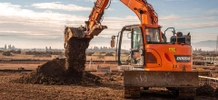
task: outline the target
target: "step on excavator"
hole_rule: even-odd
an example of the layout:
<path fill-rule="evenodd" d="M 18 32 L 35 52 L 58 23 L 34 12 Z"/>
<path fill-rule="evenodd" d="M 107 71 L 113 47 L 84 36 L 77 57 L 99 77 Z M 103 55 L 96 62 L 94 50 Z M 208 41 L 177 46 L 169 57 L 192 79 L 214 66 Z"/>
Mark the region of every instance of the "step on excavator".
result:
<path fill-rule="evenodd" d="M 178 97 L 187 98 L 193 98 L 195 95 L 195 89 L 199 87 L 198 72 L 192 71 L 192 55 L 191 36 L 189 32 L 186 36 L 181 32 L 176 32 L 175 28 L 171 27 L 167 28 L 164 32 L 161 31 L 161 27 L 158 23 L 158 18 L 157 14 L 151 5 L 145 0 L 119 0 L 121 2 L 134 12 L 140 21 L 140 24 L 131 25 L 127 25 L 123 27 L 116 37 L 117 37 L 117 44 L 118 68 L 124 72 L 124 85 L 125 89 L 124 94 L 125 98 L 140 97 L 140 89 L 144 88 L 155 87 L 166 87 L 170 91 L 174 92 Z M 85 26 L 75 27 L 66 27 L 64 32 L 65 40 L 65 47 L 70 47 L 75 46 L 69 44 L 70 39 L 74 38 L 83 40 L 86 39 L 88 41 L 99 35 L 104 29 L 107 29 L 107 26 L 101 24 L 101 20 L 105 10 L 111 1 L 107 0 L 97 0 L 95 3 L 90 15 L 89 20 L 85 22 Z M 168 39 L 165 37 L 170 29 L 173 35 Z M 112 36 L 111 46 L 115 46 L 114 41 L 116 36 Z M 69 54 L 67 59 L 71 59 L 73 57 Z M 66 50 L 69 52 L 72 50 Z"/>

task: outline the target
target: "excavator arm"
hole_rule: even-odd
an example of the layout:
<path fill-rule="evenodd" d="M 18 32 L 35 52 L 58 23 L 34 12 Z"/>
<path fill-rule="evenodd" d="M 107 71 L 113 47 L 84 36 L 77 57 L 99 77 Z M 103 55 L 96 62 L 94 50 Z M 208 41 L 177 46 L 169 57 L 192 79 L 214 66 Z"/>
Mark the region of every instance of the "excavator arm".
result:
<path fill-rule="evenodd" d="M 146 24 L 157 25 L 158 23 L 158 18 L 157 14 L 154 10 L 151 4 L 147 3 L 147 1 L 145 0 L 120 0 L 120 1 L 134 12 L 137 16 L 141 22 L 141 24 Z M 101 25 L 101 22 L 100 22 L 104 13 L 104 11 L 106 7 L 108 4 L 109 0 L 97 0 L 93 8 L 88 21 L 86 21 L 86 30 L 88 35 L 97 35 L 100 33 L 95 33 L 91 30 L 95 30 L 96 27 L 104 27 L 105 26 Z M 101 28 L 103 29 L 105 28 Z"/>
<path fill-rule="evenodd" d="M 105 9 L 109 2 L 109 0 L 97 0 L 89 16 L 89 20 L 87 21 L 85 21 L 85 27 L 81 26 L 79 28 L 77 27 L 66 27 L 65 30 L 64 35 L 65 33 L 65 44 L 70 38 L 74 37 L 81 38 L 91 38 L 100 34 L 103 30 L 107 28 L 107 26 L 103 25 L 101 25 L 101 20 L 104 13 Z M 134 12 L 137 16 L 141 22 L 141 24 L 153 25 L 157 25 L 158 23 L 158 18 L 156 13 L 151 5 L 145 0 L 120 0 L 120 1 Z"/>
<path fill-rule="evenodd" d="M 158 25 L 158 18 L 157 14 L 154 10 L 151 4 L 147 3 L 147 1 L 145 0 L 120 0 L 120 1 L 134 12 L 137 16 L 141 22 L 141 24 Z M 86 21 L 86 26 L 85 31 L 86 29 L 86 35 L 97 35 L 103 30 L 108 27 L 101 25 L 101 22 L 100 22 L 104 13 L 104 11 L 106 7 L 108 4 L 109 0 L 97 0 L 95 3 L 95 4 L 89 17 L 89 19 L 90 20 Z"/>
<path fill-rule="evenodd" d="M 98 35 L 100 31 L 95 32 L 96 28 L 99 30 L 107 28 L 106 26 L 101 25 L 101 22 L 100 22 L 104 13 L 104 11 L 109 1 L 110 0 L 97 0 L 95 3 L 95 4 L 89 17 L 89 20 L 85 22 L 86 24 L 86 29 L 87 35 Z"/>
<path fill-rule="evenodd" d="M 154 10 L 151 4 L 147 3 L 147 1 L 145 0 L 120 0 L 120 1 L 133 11 L 137 16 L 141 22 L 141 24 L 156 25 L 158 25 L 158 18 L 157 14 Z"/>
<path fill-rule="evenodd" d="M 108 27 L 104 25 L 101 25 L 101 22 L 100 22 L 104 13 L 104 11 L 106 7 L 108 4 L 109 0 L 97 0 L 95 3 L 94 7 L 93 7 L 91 12 L 89 16 L 89 20 L 87 21 L 85 21 L 85 27 L 82 26 L 78 27 L 65 27 L 64 35 L 65 37 L 65 46 L 67 45 L 67 41 L 69 41 L 72 37 L 81 38 L 93 38 L 93 36 L 97 36 L 100 32 Z"/>

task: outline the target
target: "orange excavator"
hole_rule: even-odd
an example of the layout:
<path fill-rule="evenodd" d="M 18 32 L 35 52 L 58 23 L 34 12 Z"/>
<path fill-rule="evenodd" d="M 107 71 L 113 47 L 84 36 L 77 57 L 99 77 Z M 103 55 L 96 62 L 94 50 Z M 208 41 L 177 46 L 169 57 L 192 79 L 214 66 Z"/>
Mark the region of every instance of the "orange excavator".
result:
<path fill-rule="evenodd" d="M 118 62 L 118 68 L 124 72 L 124 77 L 125 97 L 136 97 L 140 96 L 140 90 L 142 86 L 145 90 L 149 87 L 165 87 L 177 95 L 181 97 L 193 97 L 195 94 L 195 88 L 199 86 L 198 76 L 198 72 L 192 71 L 192 56 L 191 37 L 189 32 L 186 36 L 181 32 L 176 32 L 174 28 L 172 27 L 167 28 L 164 32 L 161 31 L 161 27 L 158 23 L 158 17 L 156 13 L 151 4 L 150 4 L 145 0 L 119 0 L 135 13 L 141 23 L 134 25 L 128 25 L 124 26 L 118 34 L 117 48 Z M 104 13 L 105 9 L 110 2 L 109 0 L 96 0 L 95 4 L 89 17 L 89 20 L 85 22 L 85 26 L 80 26 L 79 28 L 71 27 L 66 27 L 64 32 L 65 36 L 65 45 L 68 45 L 67 42 L 71 38 L 92 38 L 100 34 L 107 26 L 101 24 L 101 20 Z M 169 33 L 168 30 L 171 30 L 172 36 L 168 39 L 166 38 L 166 34 Z M 112 39 L 111 45 L 114 46 L 114 35 Z"/>

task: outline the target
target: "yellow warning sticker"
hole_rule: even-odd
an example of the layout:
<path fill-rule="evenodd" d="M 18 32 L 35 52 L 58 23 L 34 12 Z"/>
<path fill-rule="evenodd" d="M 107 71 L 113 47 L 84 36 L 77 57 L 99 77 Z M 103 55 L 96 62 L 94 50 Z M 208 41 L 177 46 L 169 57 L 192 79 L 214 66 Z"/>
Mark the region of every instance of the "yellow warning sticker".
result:
<path fill-rule="evenodd" d="M 169 52 L 176 52 L 176 48 L 169 48 Z"/>

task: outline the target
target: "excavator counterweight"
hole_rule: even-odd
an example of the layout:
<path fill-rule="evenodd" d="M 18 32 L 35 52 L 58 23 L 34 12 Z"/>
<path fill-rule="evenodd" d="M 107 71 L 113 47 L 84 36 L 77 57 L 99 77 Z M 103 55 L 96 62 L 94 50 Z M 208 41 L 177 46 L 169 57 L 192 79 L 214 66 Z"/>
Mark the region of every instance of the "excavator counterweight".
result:
<path fill-rule="evenodd" d="M 190 71 L 189 72 L 171 71 L 125 71 L 124 74 L 124 85 L 127 86 L 147 87 L 198 87 L 199 82 L 197 76 L 198 78 L 198 73 Z"/>

